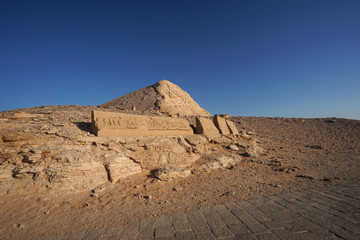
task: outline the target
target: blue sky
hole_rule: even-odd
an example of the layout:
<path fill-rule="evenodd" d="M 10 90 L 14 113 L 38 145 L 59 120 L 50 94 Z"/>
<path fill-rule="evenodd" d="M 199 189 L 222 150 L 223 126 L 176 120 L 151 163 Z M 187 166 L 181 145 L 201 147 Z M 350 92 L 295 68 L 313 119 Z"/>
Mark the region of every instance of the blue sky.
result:
<path fill-rule="evenodd" d="M 200 1 L 149 0 L 143 1 L 75 1 L 35 1 L 0 0 L 0 111 L 17 108 L 47 105 L 98 105 L 166 78 L 186 91 L 203 107 L 211 113 L 228 113 L 234 116 L 311 117 L 340 117 L 360 119 L 360 1 L 305 0 L 267 1 Z"/>

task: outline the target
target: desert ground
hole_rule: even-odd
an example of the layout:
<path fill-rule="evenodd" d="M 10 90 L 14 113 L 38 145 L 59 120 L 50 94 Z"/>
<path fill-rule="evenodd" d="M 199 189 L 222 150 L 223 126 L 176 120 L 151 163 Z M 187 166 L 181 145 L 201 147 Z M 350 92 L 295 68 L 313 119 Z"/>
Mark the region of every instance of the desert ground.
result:
<path fill-rule="evenodd" d="M 26 239 L 54 235 L 61 236 L 76 231 L 88 231 L 98 228 L 105 228 L 138 221 L 143 218 L 178 212 L 184 212 L 204 206 L 248 199 L 296 190 L 360 181 L 360 121 L 334 118 L 317 119 L 249 117 L 230 117 L 239 130 L 243 139 L 252 138 L 262 150 L 256 155 L 250 155 L 228 146 L 240 140 L 232 138 L 231 143 L 212 140 L 208 144 L 211 152 L 203 155 L 187 167 L 192 170 L 190 176 L 161 180 L 155 176 L 152 168 L 143 168 L 138 172 L 113 183 L 107 182 L 96 188 L 96 183 L 76 191 L 62 190 L 62 184 L 36 179 L 37 175 L 19 174 L 12 172 L 12 178 L 5 178 L 5 172 L 0 179 L 2 186 L 0 194 L 0 239 Z M 97 109 L 109 111 L 105 108 L 85 106 L 46 106 L 2 112 L 2 120 L 0 121 L 1 147 L 0 169 L 4 171 L 14 166 L 22 167 L 26 165 L 41 166 L 31 162 L 29 157 L 23 158 L 20 162 L 11 158 L 17 149 L 24 149 L 32 138 L 42 139 L 42 143 L 36 145 L 32 140 L 31 147 L 37 146 L 49 141 L 57 141 L 61 144 L 75 144 L 80 137 L 94 138 L 90 132 L 90 122 L 91 110 Z M 237 159 L 235 163 L 220 168 L 204 168 L 203 166 L 215 156 L 232 156 Z M 16 112 L 30 114 L 40 114 L 27 118 L 12 119 L 8 116 Z M 194 124 L 194 117 L 188 117 L 189 122 Z M 29 136 L 26 140 L 20 136 Z"/>

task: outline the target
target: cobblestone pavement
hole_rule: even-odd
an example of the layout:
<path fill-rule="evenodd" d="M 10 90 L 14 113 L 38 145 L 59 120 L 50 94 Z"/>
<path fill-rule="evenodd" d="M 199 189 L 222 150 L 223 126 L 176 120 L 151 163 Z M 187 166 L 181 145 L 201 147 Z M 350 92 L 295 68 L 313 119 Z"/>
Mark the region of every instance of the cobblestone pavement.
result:
<path fill-rule="evenodd" d="M 66 236 L 41 238 L 46 239 L 146 239 L 166 240 L 171 239 L 177 240 L 206 239 L 262 239 L 266 240 L 279 239 L 317 239 L 360 239 L 360 183 L 350 184 L 313 189 L 270 196 L 262 198 L 205 207 L 190 212 L 186 214 L 177 214 L 145 219 L 131 225 L 103 230 L 96 230 L 86 233 L 76 233 Z"/>

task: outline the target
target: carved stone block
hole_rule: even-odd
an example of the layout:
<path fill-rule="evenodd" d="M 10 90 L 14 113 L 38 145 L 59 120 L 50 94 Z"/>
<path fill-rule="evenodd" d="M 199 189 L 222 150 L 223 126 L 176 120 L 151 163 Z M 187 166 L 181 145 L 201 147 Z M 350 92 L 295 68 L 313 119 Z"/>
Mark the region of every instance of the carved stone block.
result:
<path fill-rule="evenodd" d="M 193 131 L 188 122 L 184 119 L 171 118 L 163 117 L 158 117 L 138 115 L 108 112 L 92 111 L 92 115 L 91 132 L 98 136 L 117 136 L 121 137 L 144 136 L 167 136 L 188 135 L 192 135 Z"/>
<path fill-rule="evenodd" d="M 211 120 L 203 117 L 197 117 L 196 120 L 196 134 L 205 134 L 210 135 L 215 134 L 219 134 L 219 131 Z"/>
<path fill-rule="evenodd" d="M 214 122 L 215 126 L 219 129 L 220 134 L 230 134 L 230 130 L 227 124 L 225 119 L 216 114 L 214 117 Z"/>

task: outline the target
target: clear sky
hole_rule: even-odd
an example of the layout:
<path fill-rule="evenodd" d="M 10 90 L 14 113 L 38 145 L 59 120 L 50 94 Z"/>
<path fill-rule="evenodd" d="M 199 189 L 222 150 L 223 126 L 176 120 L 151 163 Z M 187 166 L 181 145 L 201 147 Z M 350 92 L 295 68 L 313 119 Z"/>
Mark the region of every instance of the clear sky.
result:
<path fill-rule="evenodd" d="M 340 117 L 360 119 L 360 1 L 341 0 L 337 1 L 303 0 L 227 1 L 195 0 L 187 1 L 163 0 L 92 1 L 62 0 L 28 1 L 0 0 L 0 111 L 17 108 L 47 105 L 98 105 L 166 78 L 188 92 L 200 105 L 211 113 L 228 113 L 235 116 L 308 117 Z"/>

